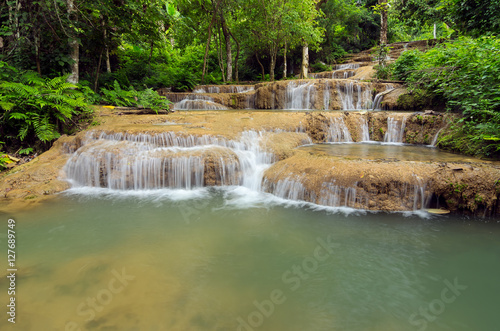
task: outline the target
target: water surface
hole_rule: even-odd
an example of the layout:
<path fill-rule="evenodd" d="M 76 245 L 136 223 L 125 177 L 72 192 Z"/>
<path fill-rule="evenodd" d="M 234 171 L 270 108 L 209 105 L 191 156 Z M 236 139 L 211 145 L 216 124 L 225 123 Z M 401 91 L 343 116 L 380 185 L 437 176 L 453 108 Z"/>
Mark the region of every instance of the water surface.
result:
<path fill-rule="evenodd" d="M 309 145 L 300 147 L 301 150 L 305 150 L 314 153 L 322 153 L 334 156 L 349 158 L 356 158 L 376 160 L 411 161 L 426 162 L 479 162 L 492 163 L 492 161 L 488 161 L 449 152 L 443 151 L 431 146 L 412 145 L 399 143 L 390 143 L 365 142 L 361 143 L 329 143 Z"/>
<path fill-rule="evenodd" d="M 402 214 L 372 213 L 347 209 L 335 209 L 282 200 L 237 186 L 222 189 L 126 191 L 92 188 L 71 190 L 37 209 L 3 217 L 14 217 L 17 222 L 18 304 L 16 330 L 63 330 L 76 326 L 82 330 L 444 330 L 497 330 L 500 301 L 500 228 L 497 223 L 457 217 Z M 6 222 L 0 233 L 0 245 L 6 246 Z M 444 290 L 455 282 L 459 283 L 455 292 Z M 0 321 L 0 329 L 5 330 L 8 324 L 5 317 Z M 5 276 L 1 282 L 4 291 L 8 285 Z"/>

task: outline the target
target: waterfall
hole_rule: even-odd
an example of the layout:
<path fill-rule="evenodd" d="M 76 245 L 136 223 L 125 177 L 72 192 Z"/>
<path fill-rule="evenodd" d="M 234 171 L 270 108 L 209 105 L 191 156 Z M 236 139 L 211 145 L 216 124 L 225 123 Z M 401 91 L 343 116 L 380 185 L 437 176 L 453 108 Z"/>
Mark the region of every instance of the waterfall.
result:
<path fill-rule="evenodd" d="M 395 143 L 403 143 L 404 134 L 405 130 L 406 122 L 406 117 L 405 117 L 400 121 L 397 120 L 390 116 L 387 120 L 387 130 L 384 137 L 384 142 Z"/>
<path fill-rule="evenodd" d="M 393 90 L 394 90 L 394 86 L 390 84 L 388 84 L 386 85 L 386 89 L 384 92 L 378 93 L 375 97 L 372 110 L 382 110 L 381 108 L 381 104 L 383 100 L 385 95 L 389 92 Z"/>
<path fill-rule="evenodd" d="M 220 104 L 214 102 L 213 98 L 206 96 L 194 94 L 195 95 L 188 95 L 181 101 L 174 104 L 174 110 L 227 110 L 228 108 Z"/>
<path fill-rule="evenodd" d="M 283 179 L 285 180 L 280 180 L 276 183 L 271 183 L 266 180 L 264 182 L 264 186 L 268 188 L 272 194 L 279 197 L 284 199 L 293 200 L 306 201 L 306 190 L 303 184 L 299 180 L 301 179 L 297 178 L 297 180 L 289 178 Z"/>
<path fill-rule="evenodd" d="M 370 137 L 369 130 L 368 122 L 365 117 L 361 117 L 360 121 L 361 123 L 360 128 L 361 126 L 361 140 L 362 142 L 366 142 L 370 141 Z"/>
<path fill-rule="evenodd" d="M 354 110 L 369 109 L 371 105 L 371 92 L 369 88 L 364 88 L 363 85 L 357 83 L 353 81 L 345 81 L 343 85 L 339 82 L 337 88 L 341 100 L 342 106 L 342 110 Z"/>
<path fill-rule="evenodd" d="M 229 140 L 208 136 L 179 136 L 171 132 L 154 135 L 143 134 L 135 135 L 121 133 L 109 135 L 104 133 L 89 135 L 81 148 L 76 151 L 67 162 L 65 169 L 68 180 L 75 186 L 99 187 L 120 190 L 144 190 L 166 188 L 189 189 L 211 185 L 239 185 L 260 191 L 263 173 L 273 162 L 273 155 L 262 150 L 260 144 L 263 132 L 247 131 L 242 133 L 240 140 Z"/>
<path fill-rule="evenodd" d="M 291 82 L 287 85 L 286 92 L 286 98 L 285 109 L 292 110 L 309 110 L 314 109 L 314 97 L 316 90 L 314 84 L 310 82 L 302 83 L 301 85 L 297 86 L 295 82 Z"/>
<path fill-rule="evenodd" d="M 243 93 L 247 92 L 252 91 L 255 89 L 253 85 L 222 85 L 218 86 L 208 85 L 201 85 L 203 86 L 199 86 L 192 92 L 197 94 L 202 93 L 214 93 L 212 94 L 221 93 Z"/>
<path fill-rule="evenodd" d="M 436 134 L 433 139 L 430 146 L 435 147 L 437 143 L 440 132 L 445 128 L 441 128 Z"/>
<path fill-rule="evenodd" d="M 325 110 L 329 110 L 330 108 L 330 89 L 329 85 L 330 85 L 328 81 L 325 82 L 325 87 L 323 92 L 324 94 L 324 108 Z"/>
<path fill-rule="evenodd" d="M 318 204 L 333 207 L 350 207 L 355 208 L 357 203 L 359 199 L 357 196 L 357 191 L 355 187 L 342 187 L 329 182 L 322 183 L 322 187 L 320 196 L 317 202 Z"/>
<path fill-rule="evenodd" d="M 345 64 L 337 65 L 335 66 L 335 70 L 352 70 L 360 68 L 362 66 L 358 63 L 348 63 L 350 64 Z"/>
<path fill-rule="evenodd" d="M 349 130 L 345 124 L 342 117 L 335 117 L 330 119 L 330 124 L 327 131 L 327 142 L 352 142 L 352 139 Z"/>

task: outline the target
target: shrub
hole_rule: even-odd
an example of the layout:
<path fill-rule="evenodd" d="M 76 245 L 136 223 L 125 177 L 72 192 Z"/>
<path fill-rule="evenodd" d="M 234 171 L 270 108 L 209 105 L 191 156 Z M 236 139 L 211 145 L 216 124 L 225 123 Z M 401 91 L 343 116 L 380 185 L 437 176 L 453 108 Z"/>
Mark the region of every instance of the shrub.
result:
<path fill-rule="evenodd" d="M 446 43 L 424 53 L 411 53 L 400 58 L 395 65 L 398 75 L 403 75 L 409 83 L 410 89 L 414 91 L 422 91 L 431 98 L 439 98 L 445 101 L 448 110 L 459 112 L 465 116 L 455 125 L 446 139 L 441 142 L 441 146 L 445 146 L 450 149 L 481 156 L 500 156 L 500 88 L 500 58 L 499 54 L 500 46 L 500 38 L 493 36 L 484 36 L 476 39 L 465 37 L 460 38 L 455 41 Z"/>
<path fill-rule="evenodd" d="M 114 89 L 101 88 L 102 95 L 102 101 L 108 104 L 117 106 L 150 108 L 156 112 L 162 109 L 168 110 L 170 102 L 163 97 L 159 96 L 157 92 L 151 89 L 146 89 L 142 91 L 137 91 L 132 87 L 127 90 L 122 89 L 120 85 L 117 81 L 114 81 Z"/>
<path fill-rule="evenodd" d="M 392 68 L 392 73 L 395 78 L 401 80 L 406 80 L 409 76 L 413 72 L 418 68 L 420 59 L 422 54 L 418 49 L 413 51 L 407 51 L 401 54 L 401 55 L 393 65 Z"/>
<path fill-rule="evenodd" d="M 9 81 L 7 80 L 0 81 L 0 108 L 2 112 L 0 119 L 0 127 L 6 138 L 24 141 L 28 140 L 33 143 L 37 140 L 46 143 L 58 138 L 62 132 L 70 126 L 73 116 L 90 112 L 83 94 L 77 90 L 77 86 L 66 82 L 68 75 L 51 79 L 40 77 L 36 72 L 26 71 Z"/>

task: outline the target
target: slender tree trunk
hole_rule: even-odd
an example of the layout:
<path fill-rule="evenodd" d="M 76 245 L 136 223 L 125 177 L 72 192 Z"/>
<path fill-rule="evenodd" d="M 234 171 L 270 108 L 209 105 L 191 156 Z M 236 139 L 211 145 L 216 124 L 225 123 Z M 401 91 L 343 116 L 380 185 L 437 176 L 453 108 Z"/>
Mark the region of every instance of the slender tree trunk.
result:
<path fill-rule="evenodd" d="M 255 53 L 255 54 L 257 61 L 259 64 L 261 68 L 261 80 L 264 81 L 265 71 L 264 67 L 260 60 L 258 56 L 258 53 Z"/>
<path fill-rule="evenodd" d="M 276 56 L 276 52 L 272 51 L 271 54 L 270 71 L 270 81 L 274 81 L 275 79 L 275 74 Z"/>
<path fill-rule="evenodd" d="M 218 38 L 216 38 L 217 49 L 218 53 L 218 59 L 219 67 L 221 71 L 222 77 L 224 83 L 226 82 L 225 71 L 223 56 L 222 43 L 222 33 L 221 35 L 220 30 L 219 28 L 218 34 Z"/>
<path fill-rule="evenodd" d="M 379 4 L 381 5 L 381 26 L 380 43 L 381 47 L 385 46 L 387 43 L 387 19 L 388 11 L 387 13 L 388 8 L 388 4 L 387 1 L 389 0 L 379 0 Z"/>
<path fill-rule="evenodd" d="M 306 79 L 308 78 L 309 57 L 309 51 L 308 44 L 306 43 L 304 43 L 302 50 L 302 61 L 301 74 L 301 78 Z"/>
<path fill-rule="evenodd" d="M 107 30 L 104 26 L 105 24 L 103 20 L 104 34 L 105 53 L 106 61 L 106 69 L 108 73 L 109 73 L 113 72 L 111 70 L 110 57 L 108 44 L 107 35 Z"/>
<path fill-rule="evenodd" d="M 79 45 L 75 36 L 74 38 L 70 38 L 69 43 L 70 53 L 70 57 L 72 61 L 71 68 L 71 73 L 67 80 L 70 83 L 74 84 L 78 84 L 79 80 Z M 76 10 L 74 6 L 74 0 L 67 0 L 68 9 L 67 9 L 70 19 L 76 20 L 75 15 L 76 17 Z"/>
<path fill-rule="evenodd" d="M 21 4 L 19 0 L 16 0 L 15 5 L 11 2 L 7 2 L 7 4 L 9 8 L 9 23 L 11 30 L 13 33 L 16 40 L 20 39 L 19 18 L 19 13 L 21 8 Z"/>
<path fill-rule="evenodd" d="M 227 77 L 226 77 L 228 81 L 232 81 L 232 76 L 233 78 L 232 71 L 232 55 L 231 42 L 231 38 L 227 28 L 225 20 L 221 12 L 221 19 L 222 29 L 224 36 L 226 47 L 226 53 L 227 73 Z"/>
<path fill-rule="evenodd" d="M 94 91 L 97 92 L 98 90 L 98 82 L 100 74 L 100 70 L 102 59 L 102 52 L 103 54 L 102 50 L 99 57 L 98 64 L 96 70 L 96 76 L 94 86 Z"/>
<path fill-rule="evenodd" d="M 239 68 L 238 64 L 240 52 L 240 44 L 236 38 L 234 36 L 231 31 L 231 30 L 228 29 L 229 33 L 235 42 L 237 46 L 237 53 L 235 59 L 235 78 L 236 82 L 239 82 L 239 72 L 238 68 Z"/>
<path fill-rule="evenodd" d="M 203 85 L 205 76 L 206 71 L 206 67 L 209 49 L 212 33 L 212 27 L 215 21 L 216 17 L 216 12 L 217 14 L 219 4 L 221 0 L 216 1 L 216 6 L 213 12 L 212 19 L 209 25 L 208 31 L 208 35 L 207 40 L 205 52 L 203 64 L 202 75 L 201 82 Z"/>
<path fill-rule="evenodd" d="M 38 28 L 35 29 L 34 37 L 36 60 L 37 71 L 40 76 L 42 74 L 41 70 L 40 51 L 40 46 L 41 48 L 40 41 L 40 29 Z"/>
<path fill-rule="evenodd" d="M 437 23 L 434 23 L 434 29 L 433 33 L 434 39 L 437 39 Z"/>
<path fill-rule="evenodd" d="M 286 78 L 287 76 L 287 43 L 285 38 L 284 55 L 284 63 L 283 78 Z"/>

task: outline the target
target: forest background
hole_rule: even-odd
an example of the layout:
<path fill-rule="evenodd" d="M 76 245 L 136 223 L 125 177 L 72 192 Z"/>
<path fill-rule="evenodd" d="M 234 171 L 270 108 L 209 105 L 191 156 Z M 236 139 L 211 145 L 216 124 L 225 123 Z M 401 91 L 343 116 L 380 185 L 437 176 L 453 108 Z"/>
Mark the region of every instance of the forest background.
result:
<path fill-rule="evenodd" d="M 437 107 L 464 114 L 440 140 L 441 147 L 478 156 L 498 157 L 500 136 L 500 40 L 497 36 L 500 29 L 500 1 L 494 0 L 158 0 L 0 0 L 0 144 L 5 152 L 20 155 L 46 150 L 61 134 L 69 134 L 92 122 L 91 104 L 111 104 L 121 106 L 144 106 L 156 110 L 168 107 L 168 103 L 156 93 L 156 89 L 165 88 L 175 91 L 189 91 L 199 84 L 218 84 L 307 77 L 308 72 L 330 71 L 332 65 L 342 62 L 346 55 L 375 47 L 382 52 L 386 43 L 438 39 L 438 46 L 425 53 L 417 51 L 407 52 L 394 63 L 378 67 L 379 78 L 405 81 L 415 97 L 413 101 L 417 107 Z M 8 161 L 7 154 L 0 153 L 0 168 Z"/>

